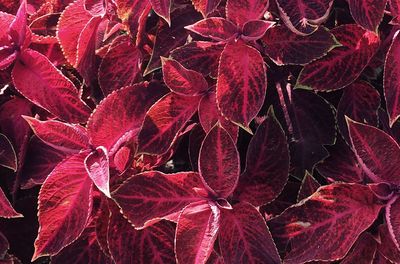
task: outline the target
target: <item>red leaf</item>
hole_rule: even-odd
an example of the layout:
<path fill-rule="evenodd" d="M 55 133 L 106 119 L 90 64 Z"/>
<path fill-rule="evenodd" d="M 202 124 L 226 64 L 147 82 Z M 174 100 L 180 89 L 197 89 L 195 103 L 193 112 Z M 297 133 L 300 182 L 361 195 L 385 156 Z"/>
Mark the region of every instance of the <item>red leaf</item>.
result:
<path fill-rule="evenodd" d="M 184 27 L 187 29 L 206 38 L 210 38 L 217 41 L 225 41 L 230 39 L 239 33 L 239 29 L 231 22 L 223 18 L 219 17 L 210 17 L 212 18 L 207 18 L 199 21 L 194 24 Z"/>
<path fill-rule="evenodd" d="M 208 75 L 217 76 L 218 68 L 219 57 L 222 52 L 225 45 L 220 43 L 207 42 L 203 41 L 193 41 L 172 51 L 171 53 L 171 57 L 176 60 L 180 63 L 186 68 L 200 72 L 204 75 Z"/>
<path fill-rule="evenodd" d="M 14 172 L 17 171 L 17 165 L 18 167 L 17 161 L 17 157 L 13 146 L 9 139 L 3 134 L 0 133 L 0 165 L 13 170 Z"/>
<path fill-rule="evenodd" d="M 383 18 L 384 13 L 387 1 L 388 0 L 376 0 L 372 1 L 354 0 L 349 0 L 349 8 L 352 15 L 356 23 L 368 30 L 373 31 L 377 31 L 379 25 Z"/>
<path fill-rule="evenodd" d="M 12 47 L 7 47 L 7 46 L 5 47 L 0 47 L 0 70 L 4 70 L 8 68 L 16 59 L 18 55 L 18 52 L 13 49 Z"/>
<path fill-rule="evenodd" d="M 304 67 L 298 79 L 297 87 L 309 89 L 313 89 L 317 91 L 327 91 L 340 89 L 348 85 L 358 78 L 363 70 L 368 64 L 370 60 L 378 49 L 380 42 L 378 35 L 376 33 L 365 30 L 359 26 L 352 24 L 335 27 L 331 32 L 342 45 L 334 49 L 324 57 L 318 60 L 312 62 Z"/>
<path fill-rule="evenodd" d="M 122 88 L 113 92 L 100 103 L 92 115 L 89 119 L 87 126 L 91 142 L 95 146 L 102 146 L 106 148 L 111 156 L 115 153 L 122 144 L 136 137 L 145 117 L 146 112 L 153 103 L 162 95 L 163 91 L 157 83 L 149 83 L 145 82 Z"/>
<path fill-rule="evenodd" d="M 246 164 L 245 170 L 239 178 L 239 182 L 235 196 L 241 201 L 250 203 L 255 206 L 260 206 L 273 200 L 281 193 L 288 179 L 289 173 L 289 152 L 285 134 L 271 109 L 270 110 L 267 117 L 258 128 L 250 143 L 247 151 Z"/>
<path fill-rule="evenodd" d="M 381 242 L 382 243 L 378 244 L 378 248 L 379 252 L 385 256 L 388 259 L 392 261 L 392 263 L 399 263 L 400 261 L 400 252 L 395 243 L 394 244 L 394 239 L 390 233 L 387 224 L 382 224 L 378 227 L 379 231 L 379 235 Z"/>
<path fill-rule="evenodd" d="M 27 29 L 27 21 L 26 0 L 22 0 L 20 6 L 16 15 L 15 18 L 11 24 L 9 29 L 9 33 L 11 38 L 14 43 L 21 47 L 23 46 L 25 41 Z"/>
<path fill-rule="evenodd" d="M 377 183 L 382 182 L 392 183 L 396 185 L 400 185 L 400 178 L 398 173 L 400 170 L 400 148 L 396 141 L 390 136 L 384 132 L 374 127 L 353 121 L 347 117 L 347 122 L 352 145 L 357 158 L 363 169 L 372 180 Z"/>
<path fill-rule="evenodd" d="M 179 212 L 190 203 L 201 199 L 193 189 L 195 187 L 202 187 L 201 181 L 198 174 L 193 172 L 184 172 L 173 174 L 165 174 L 155 171 L 150 171 L 134 175 L 124 182 L 117 190 L 112 193 L 112 196 L 122 210 L 124 215 L 136 228 L 140 229 L 173 213 Z"/>
<path fill-rule="evenodd" d="M 386 207 L 386 220 L 389 232 L 392 239 L 398 250 L 400 250 L 400 228 L 398 224 L 400 221 L 400 201 L 399 196 L 395 196 L 394 198 L 390 200 Z"/>
<path fill-rule="evenodd" d="M 89 176 L 100 191 L 104 193 L 107 197 L 111 198 L 110 194 L 109 181 L 110 177 L 109 166 L 109 159 L 107 151 L 104 147 L 97 147 L 96 150 L 92 151 L 84 160 L 86 170 Z"/>
<path fill-rule="evenodd" d="M 149 0 L 152 5 L 154 11 L 161 17 L 171 26 L 170 12 L 171 10 L 172 1 L 170 0 Z"/>
<path fill-rule="evenodd" d="M 325 21 L 328 17 L 333 4 L 333 0 L 314 0 L 310 1 L 302 0 L 277 0 L 277 3 L 279 10 L 281 18 L 289 29 L 295 33 L 301 35 L 307 35 L 312 33 L 317 30 L 319 25 Z"/>
<path fill-rule="evenodd" d="M 171 91 L 181 95 L 195 96 L 204 93 L 208 88 L 208 84 L 204 77 L 199 73 L 193 70 L 189 70 L 184 67 L 177 61 L 172 59 L 162 58 L 162 66 L 163 78 L 165 83 Z"/>
<path fill-rule="evenodd" d="M 5 218 L 14 218 L 23 217 L 23 215 L 15 211 L 14 209 L 8 200 L 1 188 L 0 189 L 0 217 Z"/>
<path fill-rule="evenodd" d="M 162 221 L 142 230 L 135 230 L 133 226 L 123 217 L 117 208 L 111 211 L 111 213 L 108 230 L 108 243 L 112 258 L 117 264 L 131 263 L 134 264 L 157 263 L 175 263 L 175 257 L 173 253 L 174 247 L 174 241 L 175 229 L 172 223 L 166 221 Z"/>
<path fill-rule="evenodd" d="M 141 72 L 141 66 L 142 60 L 140 51 L 127 39 L 120 43 L 120 39 L 116 39 L 103 59 L 99 67 L 99 84 L 104 94 L 107 95 L 113 91 L 126 86 L 133 85 L 138 78 Z"/>
<path fill-rule="evenodd" d="M 257 20 L 261 18 L 264 14 L 268 8 L 269 0 L 228 0 L 226 6 L 226 18 L 240 27 L 247 22 L 251 20 Z"/>
<path fill-rule="evenodd" d="M 275 24 L 274 22 L 261 20 L 252 20 L 247 22 L 243 25 L 242 34 L 242 38 L 248 41 L 253 41 L 262 38 L 268 29 Z"/>
<path fill-rule="evenodd" d="M 152 106 L 147 113 L 141 130 L 138 137 L 138 153 L 159 154 L 163 154 L 168 150 L 191 117 L 193 116 L 197 109 L 201 97 L 184 96 L 173 93 L 169 93 L 163 97 Z"/>
<path fill-rule="evenodd" d="M 35 252 L 32 258 L 32 262 L 41 256 L 54 255 L 73 242 L 80 236 L 87 224 L 92 206 L 92 181 L 88 176 L 84 164 L 84 160 L 88 153 L 83 152 L 70 157 L 58 165 L 48 177 L 42 186 L 39 195 L 38 209 L 39 229 L 38 235 L 35 242 Z"/>
<path fill-rule="evenodd" d="M 37 137 L 50 146 L 61 151 L 68 153 L 78 153 L 80 150 L 89 148 L 89 140 L 86 131 L 86 129 L 78 125 L 73 125 L 52 120 L 46 121 L 41 121 L 31 117 L 23 116 L 23 117 L 28 123 Z"/>
<path fill-rule="evenodd" d="M 128 18 L 131 22 L 132 17 L 134 17 L 133 21 L 139 19 L 140 15 L 141 15 L 148 4 L 148 1 L 138 0 L 115 0 L 114 2 L 116 3 L 117 9 L 117 14 L 120 19 L 124 22 L 128 22 Z"/>
<path fill-rule="evenodd" d="M 220 58 L 217 88 L 217 103 L 223 115 L 233 122 L 247 128 L 252 120 L 259 112 L 264 102 L 267 85 L 266 68 L 261 54 L 255 49 L 247 45 L 241 41 L 236 42 L 234 41 L 227 44 L 222 53 Z"/>
<path fill-rule="evenodd" d="M 399 79 L 400 69 L 399 65 L 400 61 L 400 36 L 399 32 L 397 32 L 386 56 L 385 64 L 384 69 L 384 93 L 386 100 L 387 111 L 389 115 L 390 123 L 391 128 L 395 122 L 400 116 L 400 77 Z"/>
<path fill-rule="evenodd" d="M 213 251 L 214 243 L 217 237 L 220 223 L 220 209 L 215 205 L 206 201 L 202 201 L 197 203 L 192 203 L 185 208 L 180 215 L 177 226 L 175 240 L 175 250 L 176 258 L 179 263 L 205 263 L 208 258 Z"/>
<path fill-rule="evenodd" d="M 18 91 L 34 103 L 60 118 L 72 123 L 85 123 L 90 113 L 90 109 L 80 98 L 79 93 L 71 81 L 64 76 L 45 56 L 35 51 L 28 49 L 21 54 L 13 69 L 12 73 L 13 83 Z"/>
<path fill-rule="evenodd" d="M 377 248 L 377 243 L 375 239 L 371 234 L 367 233 L 362 233 L 355 243 L 352 250 L 349 253 L 343 260 L 341 263 L 344 264 L 348 264 L 357 263 L 361 264 L 366 263 L 364 264 L 375 263 L 373 261 L 376 254 Z"/>
<path fill-rule="evenodd" d="M 234 190 L 238 182 L 240 171 L 240 167 L 239 154 L 236 148 L 235 143 L 229 135 L 227 131 L 218 124 L 216 124 L 206 136 L 201 147 L 199 157 L 199 172 L 204 183 L 208 187 L 211 192 L 216 194 L 218 198 L 227 198 Z"/>
<path fill-rule="evenodd" d="M 320 187 L 318 191 L 308 198 L 299 203 L 288 208 L 279 216 L 268 222 L 273 234 L 276 239 L 290 239 L 292 248 L 285 258 L 285 263 L 301 263 L 313 260 L 330 261 L 336 260 L 344 257 L 362 232 L 368 228 L 375 220 L 382 206 L 371 190 L 367 186 L 355 184 L 338 183 Z"/>
<path fill-rule="evenodd" d="M 323 57 L 332 49 L 340 45 L 329 31 L 323 27 L 319 27 L 313 34 L 306 36 L 301 36 L 290 31 L 284 26 L 279 26 L 279 25 L 269 29 L 266 33 L 262 40 L 266 46 L 265 51 L 268 56 L 278 65 L 299 64 L 306 64 L 316 59 Z"/>
<path fill-rule="evenodd" d="M 3 29 L 8 29 L 13 22 L 15 17 L 13 15 L 3 12 L 0 11 L 0 27 Z M 9 45 L 10 43 L 8 30 L 1 30 L 0 33 L 0 47 Z"/>
<path fill-rule="evenodd" d="M 317 189 L 321 186 L 317 180 L 307 171 L 302 181 L 297 198 L 297 200 L 298 202 L 312 195 L 313 193 L 317 191 Z"/>
<path fill-rule="evenodd" d="M 221 1 L 222 0 L 191 0 L 192 3 L 197 11 L 198 11 L 204 16 L 202 17 L 206 17 L 211 13 L 217 8 Z"/>
<path fill-rule="evenodd" d="M 222 210 L 219 239 L 219 243 L 223 258 L 225 263 L 250 263 L 254 264 L 259 263 L 281 263 L 279 255 L 271 235 L 263 218 L 256 208 L 247 203 L 239 203 L 234 206 L 232 210 Z"/>
<path fill-rule="evenodd" d="M 400 23 L 400 1 L 398 0 L 389 0 L 388 2 L 389 4 L 391 15 L 393 18 L 391 22 L 390 23 L 395 25 L 399 25 Z"/>

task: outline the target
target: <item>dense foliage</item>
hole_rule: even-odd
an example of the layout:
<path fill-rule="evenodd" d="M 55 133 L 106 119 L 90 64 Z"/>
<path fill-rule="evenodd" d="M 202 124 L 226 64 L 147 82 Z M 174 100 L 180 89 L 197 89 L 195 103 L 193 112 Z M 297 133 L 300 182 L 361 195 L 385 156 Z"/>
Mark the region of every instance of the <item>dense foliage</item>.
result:
<path fill-rule="evenodd" d="M 0 263 L 64 263 L 68 264 L 195 263 L 331 263 L 400 263 L 400 0 L 57 0 L 0 0 Z"/>

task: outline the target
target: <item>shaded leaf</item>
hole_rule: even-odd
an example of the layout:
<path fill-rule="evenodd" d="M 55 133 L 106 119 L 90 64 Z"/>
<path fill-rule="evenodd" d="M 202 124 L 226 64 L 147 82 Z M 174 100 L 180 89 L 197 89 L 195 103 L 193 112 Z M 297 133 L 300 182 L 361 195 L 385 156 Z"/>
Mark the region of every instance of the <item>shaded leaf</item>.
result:
<path fill-rule="evenodd" d="M 18 170 L 17 169 L 17 157 L 13 146 L 9 139 L 3 134 L 0 133 L 0 165 L 13 170 L 14 171 Z"/>
<path fill-rule="evenodd" d="M 378 227 L 379 233 L 379 235 L 381 243 L 378 244 L 378 250 L 381 254 L 394 263 L 399 262 L 400 262 L 400 250 L 399 250 L 394 242 L 394 239 L 389 232 L 387 224 L 382 224 Z"/>
<path fill-rule="evenodd" d="M 161 17 L 170 25 L 171 25 L 170 13 L 172 2 L 171 0 L 149 0 L 152 5 L 154 11 Z"/>
<path fill-rule="evenodd" d="M 386 218 L 387 225 L 390 236 L 392 239 L 398 250 L 400 250 L 400 228 L 398 224 L 400 220 L 400 201 L 398 196 L 393 197 L 386 206 L 385 214 Z"/>
<path fill-rule="evenodd" d="M 365 264 L 373 263 L 374 258 L 376 254 L 377 248 L 377 243 L 373 236 L 371 234 L 367 233 L 362 233 L 355 243 L 353 247 L 353 248 L 343 260 L 341 263 L 346 264 L 356 263 Z"/>
<path fill-rule="evenodd" d="M 243 25 L 242 32 L 242 38 L 248 41 L 253 41 L 262 38 L 268 29 L 275 24 L 274 22 L 261 20 L 250 20 Z"/>
<path fill-rule="evenodd" d="M 357 23 L 368 30 L 373 31 L 377 31 L 379 25 L 383 18 L 384 13 L 387 1 L 388 0 L 377 0 L 366 2 L 368 1 L 356 0 L 349 0 L 349 8 L 352 16 Z"/>
<path fill-rule="evenodd" d="M 297 198 L 297 200 L 298 202 L 310 196 L 321 186 L 317 180 L 316 180 L 307 170 L 304 178 L 303 178 L 299 191 Z"/>
<path fill-rule="evenodd" d="M 0 217 L 6 218 L 10 218 L 23 217 L 20 213 L 16 212 L 8 200 L 2 189 L 0 187 Z"/>
<path fill-rule="evenodd" d="M 257 20 L 261 18 L 267 10 L 268 6 L 269 0 L 260 0 L 262 1 L 254 0 L 228 0 L 226 6 L 226 15 L 227 19 L 236 24 L 236 25 L 241 27 L 242 25 L 251 20 Z"/>

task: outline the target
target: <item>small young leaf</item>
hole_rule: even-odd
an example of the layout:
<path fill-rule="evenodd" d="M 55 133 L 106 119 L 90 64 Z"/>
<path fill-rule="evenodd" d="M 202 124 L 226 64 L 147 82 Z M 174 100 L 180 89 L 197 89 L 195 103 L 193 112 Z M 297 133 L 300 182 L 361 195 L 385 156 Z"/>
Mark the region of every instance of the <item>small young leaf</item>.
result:
<path fill-rule="evenodd" d="M 109 181 L 110 177 L 109 166 L 109 159 L 107 151 L 104 147 L 97 147 L 96 150 L 92 151 L 84 160 L 86 170 L 89 176 L 100 191 L 104 193 L 107 197 L 111 198 L 110 193 Z"/>

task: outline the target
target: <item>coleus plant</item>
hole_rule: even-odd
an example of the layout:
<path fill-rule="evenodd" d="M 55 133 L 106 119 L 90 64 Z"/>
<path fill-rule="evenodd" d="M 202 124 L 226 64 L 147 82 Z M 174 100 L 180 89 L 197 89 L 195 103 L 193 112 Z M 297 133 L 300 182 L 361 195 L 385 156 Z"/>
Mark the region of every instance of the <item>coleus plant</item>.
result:
<path fill-rule="evenodd" d="M 398 167 L 400 156 L 399 13 L 399 0 L 358 1 L 354 0 L 170 0 L 129 1 L 125 0 L 30 0 L 14 1 L 0 0 L 0 223 L 0 263 L 11 263 L 286 263 L 324 262 L 357 263 L 400 263 Z"/>

